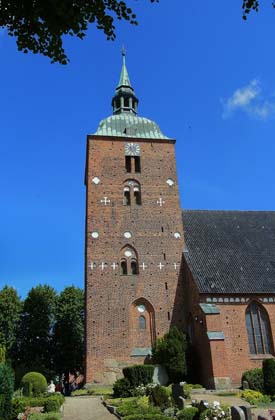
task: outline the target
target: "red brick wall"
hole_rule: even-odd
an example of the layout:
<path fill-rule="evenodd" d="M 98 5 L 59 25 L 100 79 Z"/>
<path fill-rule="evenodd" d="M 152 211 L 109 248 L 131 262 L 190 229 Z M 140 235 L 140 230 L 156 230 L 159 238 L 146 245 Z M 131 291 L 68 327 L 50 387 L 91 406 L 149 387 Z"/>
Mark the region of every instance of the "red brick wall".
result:
<path fill-rule="evenodd" d="M 130 357 L 133 347 L 150 347 L 153 341 L 168 331 L 172 321 L 182 327 L 183 317 L 180 284 L 178 280 L 179 274 L 179 266 L 175 269 L 173 263 L 180 264 L 183 245 L 182 235 L 180 239 L 175 239 L 173 235 L 176 231 L 183 234 L 182 220 L 179 199 L 173 141 L 157 140 L 128 139 L 111 137 L 89 136 L 87 143 L 86 182 L 87 192 L 86 223 L 86 382 L 97 381 L 103 383 L 112 382 L 121 375 L 121 368 L 130 363 L 144 363 L 144 357 Z M 131 245 L 137 252 L 139 264 L 146 263 L 146 269 L 139 268 L 139 275 L 121 276 L 119 269 L 113 270 L 111 266 L 112 262 L 119 263 L 120 250 L 127 244 Z M 126 174 L 125 166 L 124 145 L 126 141 L 139 143 L 141 147 L 141 173 Z M 128 179 L 135 179 L 141 184 L 142 206 L 123 206 L 123 182 Z M 145 301 L 147 327 L 146 332 L 138 330 L 138 312 L 134 302 L 138 299 Z M 112 202 L 105 207 L 100 201 L 106 196 Z M 132 239 L 125 239 L 123 234 L 126 230 L 132 233 Z M 169 187 L 166 181 L 169 177 L 175 181 L 174 187 Z M 90 233 L 96 229 L 99 233 L 99 238 L 93 239 Z M 91 181 L 96 175 L 101 181 L 97 186 Z M 166 203 L 161 207 L 156 203 L 161 196 Z M 108 264 L 102 271 L 99 265 L 102 261 Z M 98 266 L 91 270 L 90 266 L 92 261 Z M 161 262 L 164 266 L 161 271 L 157 265 Z"/>
<path fill-rule="evenodd" d="M 263 359 L 272 356 L 268 355 L 251 355 L 249 351 L 248 339 L 245 320 L 245 312 L 249 302 L 256 298 L 253 296 L 246 296 L 247 302 L 243 303 L 215 303 L 220 310 L 220 314 L 204 314 L 198 304 L 206 301 L 206 296 L 199 295 L 197 288 L 190 271 L 185 262 L 183 278 L 183 288 L 187 287 L 189 292 L 185 296 L 185 315 L 187 320 L 189 315 L 189 324 L 193 322 L 193 344 L 197 352 L 199 360 L 200 380 L 203 384 L 209 388 L 218 387 L 239 386 L 241 382 L 242 373 L 246 370 L 257 367 L 261 367 Z M 273 339 L 275 338 L 275 303 L 262 304 L 269 316 Z M 209 340 L 207 334 L 210 331 L 222 331 L 224 334 L 224 340 Z"/>

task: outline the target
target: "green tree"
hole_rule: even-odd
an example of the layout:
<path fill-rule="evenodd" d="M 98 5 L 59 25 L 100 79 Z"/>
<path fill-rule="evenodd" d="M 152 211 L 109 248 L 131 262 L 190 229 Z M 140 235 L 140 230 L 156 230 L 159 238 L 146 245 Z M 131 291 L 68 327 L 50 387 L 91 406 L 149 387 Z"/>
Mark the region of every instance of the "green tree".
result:
<path fill-rule="evenodd" d="M 243 19 L 246 20 L 248 15 L 252 10 L 258 12 L 260 3 L 259 0 L 243 0 L 243 6 L 242 4 L 243 14 Z M 271 5 L 272 3 L 273 8 L 275 8 L 275 4 L 274 2 L 270 2 Z"/>
<path fill-rule="evenodd" d="M 4 420 L 10 420 L 12 412 L 12 398 L 14 390 L 14 375 L 13 371 L 9 365 L 5 363 L 0 363 L 0 418 Z"/>
<path fill-rule="evenodd" d="M 108 39 L 115 40 L 115 34 L 114 17 L 120 20 L 124 20 L 129 21 L 132 25 L 137 25 L 136 16 L 124 1 L 116 0 L 9 0 L 0 0 L 0 27 L 7 28 L 8 35 L 15 37 L 18 49 L 26 53 L 29 51 L 42 54 L 50 58 L 52 62 L 58 62 L 62 64 L 67 64 L 68 60 L 63 47 L 63 39 L 64 35 L 69 35 L 77 37 L 81 39 L 85 37 L 89 24 L 95 23 L 98 29 L 103 31 Z M 159 0 L 149 0 L 152 2 Z"/>
<path fill-rule="evenodd" d="M 0 346 L 4 346 L 7 352 L 7 357 L 9 357 L 11 349 L 16 340 L 20 318 L 22 311 L 22 303 L 18 295 L 16 290 L 12 287 L 4 286 L 0 293 Z"/>
<path fill-rule="evenodd" d="M 35 370 L 43 374 L 47 377 L 51 376 L 53 365 L 53 355 L 54 351 L 53 344 L 53 331 L 55 320 L 55 315 L 57 295 L 54 289 L 47 285 L 38 285 L 30 290 L 24 302 L 19 334 L 18 335 L 17 345 L 15 349 L 16 368 L 19 369 L 21 375 L 30 370 Z"/>
<path fill-rule="evenodd" d="M 60 294 L 57 302 L 56 319 L 54 330 L 55 356 L 55 361 L 56 371 L 60 373 L 66 373 L 75 369 L 79 370 L 83 367 L 84 359 L 84 293 L 82 289 L 72 286 L 65 288 Z"/>
<path fill-rule="evenodd" d="M 174 326 L 170 330 L 167 334 L 165 334 L 162 338 L 158 339 L 153 347 L 152 352 L 153 362 L 161 365 L 165 367 L 167 371 L 169 378 L 169 382 L 175 383 L 183 380 L 186 375 L 187 371 L 186 360 L 186 355 L 187 345 L 186 336 Z"/>

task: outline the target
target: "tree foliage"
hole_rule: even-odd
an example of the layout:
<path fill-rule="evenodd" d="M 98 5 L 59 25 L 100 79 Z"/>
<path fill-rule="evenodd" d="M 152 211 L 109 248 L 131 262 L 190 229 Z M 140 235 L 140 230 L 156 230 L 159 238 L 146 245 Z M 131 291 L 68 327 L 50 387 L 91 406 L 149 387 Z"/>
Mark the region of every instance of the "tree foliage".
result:
<path fill-rule="evenodd" d="M 0 363 L 0 418 L 4 420 L 8 420 L 11 418 L 12 404 L 12 398 L 14 390 L 14 376 L 13 372 L 11 368 L 8 364 Z"/>
<path fill-rule="evenodd" d="M 48 376 L 53 364 L 52 362 L 53 356 L 53 330 L 55 319 L 55 312 L 57 296 L 55 290 L 51 287 L 47 285 L 38 285 L 30 290 L 27 297 L 24 302 L 23 309 L 17 343 L 16 351 L 17 365 L 26 366 L 26 372 L 30 367 Z"/>
<path fill-rule="evenodd" d="M 243 12 L 243 19 L 246 20 L 248 15 L 252 10 L 258 12 L 259 10 L 260 3 L 259 0 L 243 0 L 243 6 L 242 4 Z M 272 5 L 275 9 L 275 3 L 273 2 L 272 1 Z"/>
<path fill-rule="evenodd" d="M 170 331 L 161 338 L 157 340 L 152 350 L 153 361 L 165 367 L 167 371 L 169 377 L 169 381 L 175 383 L 183 380 L 186 375 L 187 371 L 186 360 L 186 355 L 187 345 L 186 336 L 174 326 L 170 330 Z"/>
<path fill-rule="evenodd" d="M 0 293 L 0 346 L 4 346 L 7 352 L 8 357 L 11 349 L 16 340 L 17 333 L 21 314 L 22 310 L 22 304 L 18 295 L 15 289 L 11 287 L 4 286 Z"/>
<path fill-rule="evenodd" d="M 71 371 L 75 369 L 79 370 L 83 367 L 84 357 L 84 294 L 82 289 L 72 286 L 66 288 L 61 292 L 57 301 L 56 320 L 54 329 L 55 365 L 56 369 L 59 373 Z"/>
<path fill-rule="evenodd" d="M 0 26 L 7 28 L 8 34 L 16 38 L 17 45 L 18 49 L 26 53 L 30 51 L 44 55 L 50 58 L 52 62 L 58 62 L 62 64 L 67 64 L 68 60 L 63 47 L 63 36 L 68 35 L 75 36 L 81 39 L 85 37 L 89 24 L 95 23 L 97 28 L 103 31 L 108 39 L 115 40 L 115 34 L 114 17 L 120 20 L 125 20 L 130 22 L 130 24 L 137 25 L 136 16 L 131 9 L 124 1 L 114 0 L 4 0 L 0 0 Z M 155 2 L 159 0 L 149 0 Z"/>

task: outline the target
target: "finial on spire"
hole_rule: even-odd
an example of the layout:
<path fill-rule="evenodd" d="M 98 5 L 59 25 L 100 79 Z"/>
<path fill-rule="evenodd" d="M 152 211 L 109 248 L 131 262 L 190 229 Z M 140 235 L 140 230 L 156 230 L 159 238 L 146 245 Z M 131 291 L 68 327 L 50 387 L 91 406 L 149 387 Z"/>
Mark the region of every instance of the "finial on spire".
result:
<path fill-rule="evenodd" d="M 120 77 L 118 85 L 116 89 L 115 95 L 112 100 L 113 112 L 114 114 L 118 114 L 124 112 L 128 112 L 132 113 L 136 115 L 137 113 L 138 100 L 135 95 L 133 87 L 131 85 L 128 73 L 126 66 L 126 50 L 123 44 L 121 51 L 123 60 L 122 65 Z"/>

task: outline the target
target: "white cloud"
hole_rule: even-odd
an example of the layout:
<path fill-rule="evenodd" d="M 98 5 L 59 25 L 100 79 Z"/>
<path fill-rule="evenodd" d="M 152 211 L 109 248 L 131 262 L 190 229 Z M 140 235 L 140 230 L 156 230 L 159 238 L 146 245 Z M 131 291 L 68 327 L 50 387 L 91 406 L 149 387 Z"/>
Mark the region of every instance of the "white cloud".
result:
<path fill-rule="evenodd" d="M 251 117 L 257 119 L 261 120 L 265 120 L 271 117 L 275 117 L 275 102 L 267 99 L 263 96 L 260 82 L 256 78 L 247 85 L 241 88 L 236 89 L 231 96 L 227 99 L 222 99 L 223 109 L 223 118 L 229 118 L 235 111 L 240 110 L 244 112 Z"/>

